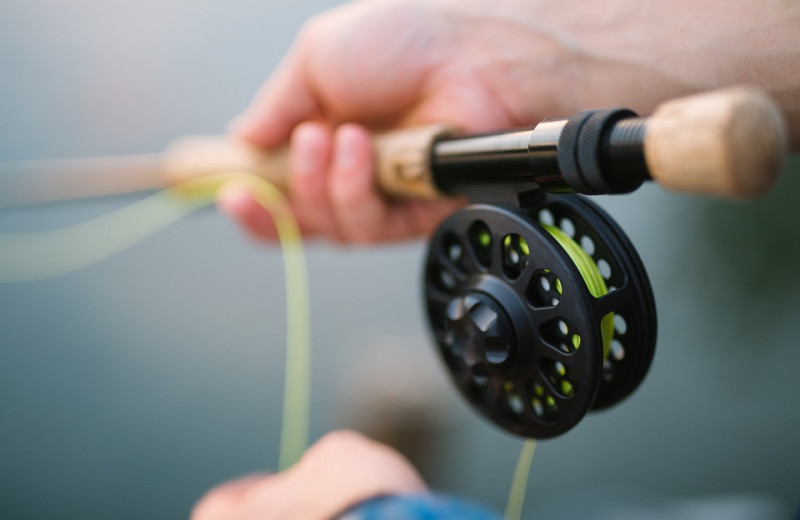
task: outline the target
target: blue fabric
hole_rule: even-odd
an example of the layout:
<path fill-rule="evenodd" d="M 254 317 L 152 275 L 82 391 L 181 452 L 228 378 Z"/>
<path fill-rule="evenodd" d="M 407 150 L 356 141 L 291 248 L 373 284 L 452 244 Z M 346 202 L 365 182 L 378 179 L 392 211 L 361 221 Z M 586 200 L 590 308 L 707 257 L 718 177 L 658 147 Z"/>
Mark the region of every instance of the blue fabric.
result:
<path fill-rule="evenodd" d="M 345 514 L 339 517 L 340 520 L 501 520 L 501 517 L 488 510 L 474 504 L 461 500 L 439 495 L 414 495 L 412 496 L 382 496 L 367 501 L 356 506 Z"/>

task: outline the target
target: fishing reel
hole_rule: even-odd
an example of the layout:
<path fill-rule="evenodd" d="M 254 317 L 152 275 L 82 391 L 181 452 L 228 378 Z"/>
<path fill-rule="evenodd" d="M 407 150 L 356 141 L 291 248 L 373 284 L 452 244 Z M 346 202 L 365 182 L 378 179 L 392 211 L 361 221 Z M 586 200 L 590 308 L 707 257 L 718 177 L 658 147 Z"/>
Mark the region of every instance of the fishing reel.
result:
<path fill-rule="evenodd" d="M 425 296 L 429 321 L 440 353 L 456 387 L 471 405 L 501 428 L 522 436 L 543 439 L 560 435 L 575 426 L 588 411 L 608 408 L 626 398 L 637 388 L 647 372 L 653 357 L 656 335 L 656 316 L 653 296 L 645 270 L 629 239 L 607 214 L 595 204 L 579 196 L 541 193 L 534 203 L 525 208 L 477 203 L 455 213 L 438 228 L 430 243 L 425 268 Z"/>
<path fill-rule="evenodd" d="M 610 137 L 620 121 L 636 122 L 636 115 L 626 110 L 584 112 L 569 119 L 541 124 L 531 134 L 476 137 L 466 155 L 463 139 L 459 141 L 457 154 L 444 142 L 434 149 L 434 167 L 441 184 L 459 182 L 459 192 L 470 192 L 475 203 L 453 214 L 440 225 L 429 245 L 425 269 L 425 298 L 430 327 L 447 370 L 462 396 L 485 417 L 507 431 L 529 438 L 545 439 L 561 435 L 576 425 L 589 411 L 607 408 L 625 399 L 640 385 L 653 359 L 657 330 L 654 298 L 644 266 L 629 239 L 605 211 L 581 195 L 548 192 L 542 179 L 519 182 L 517 172 L 523 168 L 541 173 L 560 168 L 560 179 L 575 178 L 582 192 L 626 192 L 637 188 L 643 180 L 624 173 L 629 165 L 642 161 Z M 610 151 L 618 155 L 613 176 L 600 166 Z M 575 191 L 575 183 L 563 182 L 550 192 Z M 491 179 L 476 189 L 463 183 Z M 623 140 L 627 144 L 638 128 L 629 128 Z M 549 153 L 542 153 L 542 144 L 550 141 Z M 499 150 L 492 165 L 490 149 Z"/>

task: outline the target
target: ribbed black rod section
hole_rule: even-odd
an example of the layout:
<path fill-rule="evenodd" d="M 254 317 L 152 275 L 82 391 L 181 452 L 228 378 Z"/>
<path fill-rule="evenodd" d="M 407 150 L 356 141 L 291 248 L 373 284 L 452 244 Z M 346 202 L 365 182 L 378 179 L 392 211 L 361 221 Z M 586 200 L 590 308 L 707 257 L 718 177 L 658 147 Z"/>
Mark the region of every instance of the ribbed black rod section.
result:
<path fill-rule="evenodd" d="M 649 180 L 650 176 L 646 163 L 643 144 L 647 127 L 647 120 L 643 118 L 632 118 L 620 121 L 614 125 L 606 135 L 608 139 L 603 143 L 602 160 L 605 170 L 618 179 L 618 183 L 629 185 L 640 184 L 642 179 Z"/>

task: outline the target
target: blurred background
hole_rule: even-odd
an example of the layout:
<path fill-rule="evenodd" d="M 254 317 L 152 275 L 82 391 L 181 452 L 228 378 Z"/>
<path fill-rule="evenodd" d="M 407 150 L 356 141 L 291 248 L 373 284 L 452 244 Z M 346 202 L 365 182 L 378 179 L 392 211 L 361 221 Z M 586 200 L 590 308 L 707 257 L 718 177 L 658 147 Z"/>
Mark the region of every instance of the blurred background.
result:
<path fill-rule="evenodd" d="M 194 502 L 211 486 L 241 474 L 277 466 L 285 332 L 282 269 L 279 248 L 249 243 L 232 224 L 209 210 L 176 224 L 136 247 L 88 269 L 50 281 L 0 286 L 0 519 L 186 518 Z M 751 205 L 672 195 L 651 185 L 630 196 L 598 199 L 628 233 L 649 271 L 657 299 L 660 335 L 652 370 L 639 391 L 615 409 L 589 416 L 568 435 L 539 444 L 529 483 L 525 518 L 791 519 L 800 505 L 800 341 L 796 332 L 800 313 L 800 212 L 795 201 L 800 188 L 800 165 L 794 160 L 772 196 Z M 0 37 L 0 161 L 160 151 L 170 140 L 188 133 L 220 133 L 280 60 L 304 19 L 337 3 L 330 0 L 292 2 L 183 0 L 1 0 Z M 349 250 L 321 243 L 309 246 L 313 332 L 312 438 L 341 427 L 357 428 L 398 444 L 416 460 L 431 483 L 441 490 L 503 509 L 521 442 L 475 416 L 450 387 L 426 330 L 420 289 L 423 242 Z M 77 202 L 0 212 L 0 231 L 45 230 L 105 213 L 135 200 L 122 197 L 86 203 Z"/>

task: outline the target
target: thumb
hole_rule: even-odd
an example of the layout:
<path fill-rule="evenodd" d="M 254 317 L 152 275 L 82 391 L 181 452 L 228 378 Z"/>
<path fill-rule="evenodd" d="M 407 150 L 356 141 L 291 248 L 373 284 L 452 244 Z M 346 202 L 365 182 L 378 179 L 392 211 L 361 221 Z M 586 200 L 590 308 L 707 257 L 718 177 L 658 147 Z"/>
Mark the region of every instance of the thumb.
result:
<path fill-rule="evenodd" d="M 307 81 L 306 62 L 303 54 L 296 50 L 289 54 L 258 92 L 248 108 L 230 124 L 230 131 L 239 137 L 259 147 L 266 148 L 276 147 L 287 142 L 295 126 L 302 122 L 313 118 L 319 114 L 319 104 Z"/>

